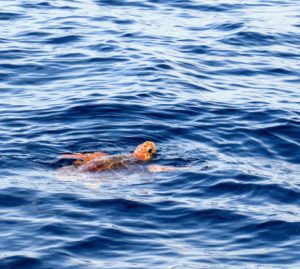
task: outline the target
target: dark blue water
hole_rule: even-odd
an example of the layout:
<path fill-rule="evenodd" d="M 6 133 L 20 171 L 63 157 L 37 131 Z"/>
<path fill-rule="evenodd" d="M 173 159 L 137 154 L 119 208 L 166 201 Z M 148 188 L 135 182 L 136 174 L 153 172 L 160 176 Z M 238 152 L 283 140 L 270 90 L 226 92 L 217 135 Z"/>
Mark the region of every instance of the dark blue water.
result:
<path fill-rule="evenodd" d="M 293 0 L 276 1 L 174 0 L 67 0 L 53 1 L 19 0 L 11 1 L 1 0 L 0 9 L 0 269 L 27 268 L 162 268 L 300 268 L 300 4 Z M 119 171 L 97 175 L 60 175 L 56 169 L 62 164 L 56 159 L 61 153 L 70 152 L 103 151 L 115 154 L 131 152 L 139 142 L 151 140 L 157 143 L 158 153 L 152 164 L 188 166 L 188 170 L 166 173 L 152 174 L 139 169 L 130 173 Z"/>

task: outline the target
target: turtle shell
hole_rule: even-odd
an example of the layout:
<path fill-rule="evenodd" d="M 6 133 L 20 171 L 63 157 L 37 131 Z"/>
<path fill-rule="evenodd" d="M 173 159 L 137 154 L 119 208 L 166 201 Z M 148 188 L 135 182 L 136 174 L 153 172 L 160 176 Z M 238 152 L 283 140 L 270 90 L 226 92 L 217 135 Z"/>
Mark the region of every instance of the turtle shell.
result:
<path fill-rule="evenodd" d="M 128 165 L 135 164 L 143 162 L 131 155 L 120 155 L 118 156 L 107 156 L 94 159 L 90 161 L 86 162 L 81 165 L 78 166 L 79 171 L 84 172 L 98 172 L 106 170 L 117 169 L 124 168 L 128 166 Z"/>

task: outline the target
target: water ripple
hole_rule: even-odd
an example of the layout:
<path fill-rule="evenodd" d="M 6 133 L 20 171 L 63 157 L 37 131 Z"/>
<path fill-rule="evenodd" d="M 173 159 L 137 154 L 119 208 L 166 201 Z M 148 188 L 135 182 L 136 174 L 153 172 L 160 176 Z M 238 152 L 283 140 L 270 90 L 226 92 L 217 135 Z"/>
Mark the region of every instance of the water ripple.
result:
<path fill-rule="evenodd" d="M 299 4 L 289 0 L 263 2 L 258 0 L 249 3 L 218 1 L 121 0 L 3 1 L 0 16 L 1 35 L 0 40 L 0 171 L 1 177 L 0 200 L 0 268 L 246 268 L 298 268 L 300 243 L 300 188 L 299 177 L 300 149 L 299 126 L 300 121 L 299 68 Z M 168 173 L 150 173 L 144 165 L 135 166 L 129 171 L 111 171 L 93 175 L 72 173 L 62 176 L 58 168 L 71 163 L 57 159 L 62 153 L 100 151 L 118 154 L 132 152 L 136 145 L 146 140 L 153 140 L 159 148 L 152 164 L 188 167 L 184 170 Z"/>

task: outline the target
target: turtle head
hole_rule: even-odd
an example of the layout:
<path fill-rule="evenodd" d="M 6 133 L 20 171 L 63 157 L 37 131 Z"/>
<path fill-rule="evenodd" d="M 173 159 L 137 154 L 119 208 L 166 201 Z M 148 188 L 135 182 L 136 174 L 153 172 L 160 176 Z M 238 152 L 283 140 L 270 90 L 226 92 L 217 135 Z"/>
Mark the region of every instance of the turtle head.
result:
<path fill-rule="evenodd" d="M 156 148 L 155 143 L 150 141 L 147 141 L 142 144 L 138 145 L 133 154 L 136 157 L 142 160 L 146 161 L 151 160 L 153 156 L 156 152 Z"/>

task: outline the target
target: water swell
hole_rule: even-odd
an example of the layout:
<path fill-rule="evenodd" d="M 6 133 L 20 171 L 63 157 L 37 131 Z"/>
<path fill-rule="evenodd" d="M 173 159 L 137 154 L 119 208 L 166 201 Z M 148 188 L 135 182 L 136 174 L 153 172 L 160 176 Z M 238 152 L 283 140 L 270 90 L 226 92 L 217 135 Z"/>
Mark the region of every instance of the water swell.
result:
<path fill-rule="evenodd" d="M 1 213 L 0 268 L 6 268 L 256 268 L 298 268 L 300 240 L 299 205 L 299 136 L 298 49 L 299 39 L 298 4 L 290 1 L 255 2 L 248 4 L 203 1 L 108 1 L 104 0 L 84 1 L 64 1 L 52 3 L 48 1 L 3 3 L 4 10 L 0 14 L 0 25 L 3 29 L 0 41 L 0 138 L 0 209 Z M 84 174 L 61 177 L 59 168 L 70 163 L 59 161 L 58 156 L 64 153 L 102 151 L 112 154 L 131 153 L 138 143 L 152 139 L 157 145 L 157 154 L 150 164 L 169 165 L 186 168 L 172 173 L 149 173 L 145 164 L 128 171 L 123 170 L 91 175 Z"/>

